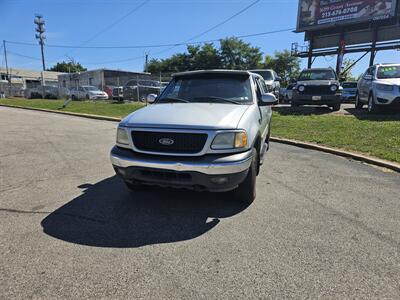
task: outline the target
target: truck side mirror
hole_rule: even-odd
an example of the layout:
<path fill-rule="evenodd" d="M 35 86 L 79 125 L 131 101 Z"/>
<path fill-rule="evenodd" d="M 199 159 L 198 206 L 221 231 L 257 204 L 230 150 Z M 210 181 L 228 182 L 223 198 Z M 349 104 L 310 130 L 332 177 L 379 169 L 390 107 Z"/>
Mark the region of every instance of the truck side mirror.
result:
<path fill-rule="evenodd" d="M 259 104 L 261 106 L 271 106 L 278 103 L 278 102 L 275 96 L 272 93 L 262 94 L 261 100 Z"/>

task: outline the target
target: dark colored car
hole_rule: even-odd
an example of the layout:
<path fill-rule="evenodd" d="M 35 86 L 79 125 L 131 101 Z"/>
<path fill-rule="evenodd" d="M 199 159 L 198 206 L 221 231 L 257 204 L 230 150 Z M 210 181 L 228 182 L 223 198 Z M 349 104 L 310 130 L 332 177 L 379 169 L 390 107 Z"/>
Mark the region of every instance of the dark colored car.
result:
<path fill-rule="evenodd" d="M 314 68 L 312 69 L 306 69 L 302 71 L 298 79 L 292 95 L 291 104 L 292 107 L 296 107 L 302 105 L 325 105 L 332 108 L 335 111 L 340 110 L 341 104 L 341 94 L 342 88 L 340 85 L 336 72 L 330 68 Z"/>

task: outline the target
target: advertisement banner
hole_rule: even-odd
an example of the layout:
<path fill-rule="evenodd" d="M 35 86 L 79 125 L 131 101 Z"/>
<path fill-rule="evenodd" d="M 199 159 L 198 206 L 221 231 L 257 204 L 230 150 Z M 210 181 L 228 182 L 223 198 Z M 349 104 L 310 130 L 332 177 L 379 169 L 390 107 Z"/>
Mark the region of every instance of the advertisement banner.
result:
<path fill-rule="evenodd" d="M 316 30 L 323 27 L 328 27 L 338 23 L 359 23 L 371 21 L 385 20 L 394 17 L 396 12 L 396 6 L 397 0 L 299 0 L 299 7 L 297 31 L 311 30 L 315 29 Z"/>

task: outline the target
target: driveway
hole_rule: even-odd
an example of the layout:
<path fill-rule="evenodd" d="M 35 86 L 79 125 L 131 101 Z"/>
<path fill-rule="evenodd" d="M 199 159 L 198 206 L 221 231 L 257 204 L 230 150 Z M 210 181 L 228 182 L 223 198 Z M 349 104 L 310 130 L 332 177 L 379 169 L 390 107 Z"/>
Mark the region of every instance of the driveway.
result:
<path fill-rule="evenodd" d="M 332 155 L 273 143 L 259 177 L 256 201 L 249 208 L 235 202 L 225 195 L 154 188 L 131 195 L 112 171 L 107 154 L 115 139 L 116 123 L 0 107 L 0 282 L 1 298 L 109 298 L 184 299 L 285 298 L 400 298 L 400 175 Z"/>

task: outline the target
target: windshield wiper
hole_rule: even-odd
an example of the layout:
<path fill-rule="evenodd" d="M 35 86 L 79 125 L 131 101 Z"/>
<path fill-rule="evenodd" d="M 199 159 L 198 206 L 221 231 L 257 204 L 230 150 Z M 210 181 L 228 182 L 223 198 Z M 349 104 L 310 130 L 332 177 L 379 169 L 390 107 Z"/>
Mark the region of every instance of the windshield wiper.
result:
<path fill-rule="evenodd" d="M 189 103 L 190 101 L 184 99 L 172 97 L 167 97 L 159 99 L 160 103 L 161 102 L 171 103 L 176 102 Z"/>
<path fill-rule="evenodd" d="M 202 97 L 197 97 L 193 98 L 194 101 L 202 99 L 206 100 L 210 100 L 214 102 L 226 102 L 234 104 L 236 104 L 240 105 L 241 103 L 241 102 L 228 99 L 219 97 L 209 96 L 206 96 Z"/>

